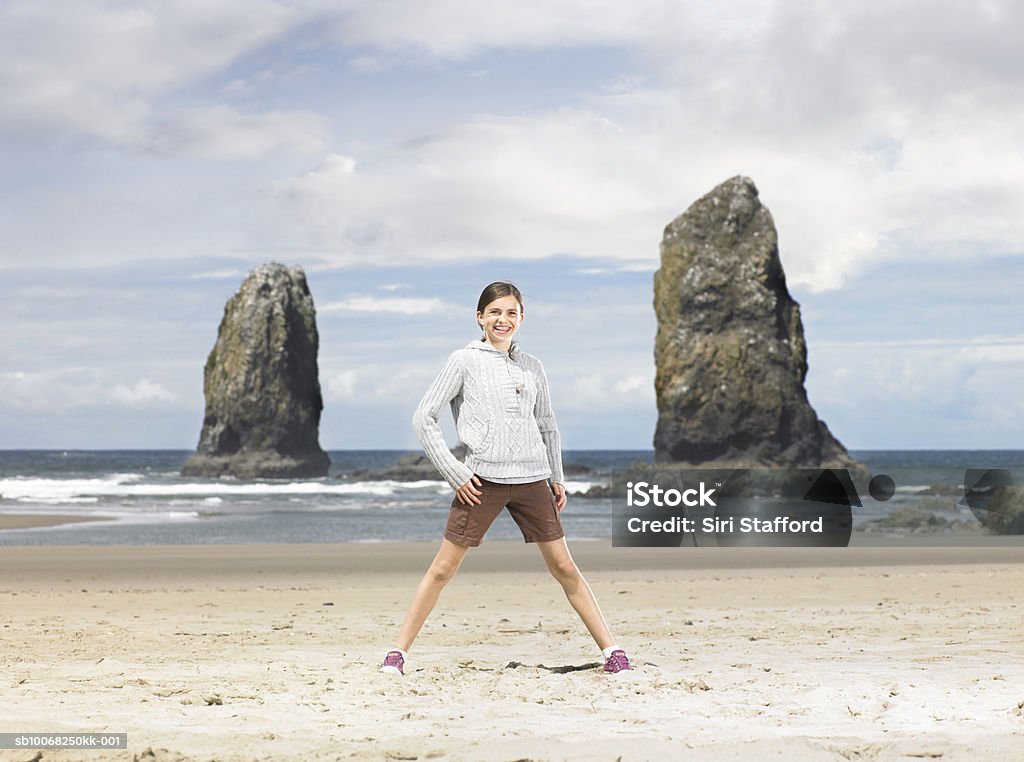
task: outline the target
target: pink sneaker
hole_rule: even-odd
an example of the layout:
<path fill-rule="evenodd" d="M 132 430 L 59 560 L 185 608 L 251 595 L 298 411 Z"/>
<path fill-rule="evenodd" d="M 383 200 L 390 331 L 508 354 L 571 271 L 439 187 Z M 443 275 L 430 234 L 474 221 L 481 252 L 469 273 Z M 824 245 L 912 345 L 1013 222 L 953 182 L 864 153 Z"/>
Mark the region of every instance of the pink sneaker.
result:
<path fill-rule="evenodd" d="M 628 658 L 623 650 L 619 649 L 613 651 L 604 664 L 603 671 L 607 673 L 617 673 L 621 671 L 628 671 L 633 669 L 630 664 Z"/>
<path fill-rule="evenodd" d="M 382 673 L 404 675 L 404 658 L 398 650 L 393 650 L 388 652 L 384 661 L 379 668 Z"/>

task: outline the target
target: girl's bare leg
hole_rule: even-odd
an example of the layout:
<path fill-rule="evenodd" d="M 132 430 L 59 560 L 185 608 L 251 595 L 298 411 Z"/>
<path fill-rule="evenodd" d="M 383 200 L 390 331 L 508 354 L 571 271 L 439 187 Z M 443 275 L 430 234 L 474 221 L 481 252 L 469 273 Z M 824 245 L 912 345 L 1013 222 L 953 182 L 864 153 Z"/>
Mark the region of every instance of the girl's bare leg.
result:
<path fill-rule="evenodd" d="M 578 614 L 599 647 L 603 650 L 615 644 L 608 626 L 589 586 L 570 555 L 565 538 L 553 541 L 537 543 L 550 572 L 561 585 L 570 603 Z"/>
<path fill-rule="evenodd" d="M 444 539 L 439 550 L 421 581 L 417 589 L 400 631 L 396 645 L 406 651 L 410 649 L 424 622 L 437 603 L 440 593 L 447 583 L 454 577 L 468 550 L 468 546 L 460 545 Z"/>

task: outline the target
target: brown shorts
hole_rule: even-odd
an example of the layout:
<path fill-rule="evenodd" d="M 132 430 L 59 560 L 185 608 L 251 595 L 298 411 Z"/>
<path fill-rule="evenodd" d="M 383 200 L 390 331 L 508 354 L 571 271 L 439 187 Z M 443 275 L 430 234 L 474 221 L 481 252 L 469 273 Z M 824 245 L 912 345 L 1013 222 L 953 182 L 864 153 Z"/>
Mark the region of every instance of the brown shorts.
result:
<path fill-rule="evenodd" d="M 462 504 L 456 495 L 453 501 L 444 536 L 453 543 L 469 546 L 480 546 L 486 531 L 506 506 L 519 527 L 526 543 L 553 541 L 563 537 L 564 533 L 549 483 L 545 480 L 521 484 L 500 484 L 480 478 L 481 504 L 468 506 Z"/>

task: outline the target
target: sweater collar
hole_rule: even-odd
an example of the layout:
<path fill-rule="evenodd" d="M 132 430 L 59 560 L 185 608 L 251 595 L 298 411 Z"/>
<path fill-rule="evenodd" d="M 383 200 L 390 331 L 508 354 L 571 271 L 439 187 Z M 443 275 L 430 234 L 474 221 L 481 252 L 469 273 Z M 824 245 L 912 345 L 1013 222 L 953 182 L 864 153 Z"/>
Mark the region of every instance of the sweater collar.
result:
<path fill-rule="evenodd" d="M 467 349 L 473 349 L 480 350 L 496 354 L 507 356 L 509 353 L 491 346 L 488 342 L 479 340 L 470 341 L 466 346 Z M 519 350 L 519 343 L 513 342 L 512 347 L 518 352 Z"/>

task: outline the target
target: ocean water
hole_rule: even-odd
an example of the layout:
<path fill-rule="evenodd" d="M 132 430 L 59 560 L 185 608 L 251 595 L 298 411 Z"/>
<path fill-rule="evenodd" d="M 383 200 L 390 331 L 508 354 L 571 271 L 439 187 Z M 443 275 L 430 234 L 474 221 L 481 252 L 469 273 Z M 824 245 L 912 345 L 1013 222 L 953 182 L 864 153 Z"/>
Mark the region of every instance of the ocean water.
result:
<path fill-rule="evenodd" d="M 331 451 L 332 467 L 326 478 L 309 480 L 255 480 L 184 478 L 179 473 L 191 450 L 60 451 L 0 451 L 0 513 L 102 516 L 111 520 L 43 528 L 0 531 L 0 545 L 113 545 L 346 542 L 440 541 L 452 498 L 451 488 L 439 479 L 411 482 L 354 479 L 345 475 L 357 469 L 386 469 L 409 451 Z M 906 506 L 920 506 L 949 520 L 975 521 L 969 509 L 959 504 L 966 469 L 1010 469 L 1017 484 L 1024 473 L 1024 450 L 958 451 L 875 451 L 850 451 L 876 474 L 888 474 L 896 482 L 896 495 L 882 503 L 862 494 L 863 508 L 855 509 L 855 527 Z M 567 476 L 570 501 L 562 515 L 568 539 L 611 539 L 612 500 L 591 499 L 571 495 L 607 482 L 613 469 L 625 468 L 638 460 L 652 462 L 653 451 L 564 451 L 563 462 L 581 467 L 581 473 Z M 488 534 L 487 539 L 521 539 L 518 529 L 505 511 Z"/>

